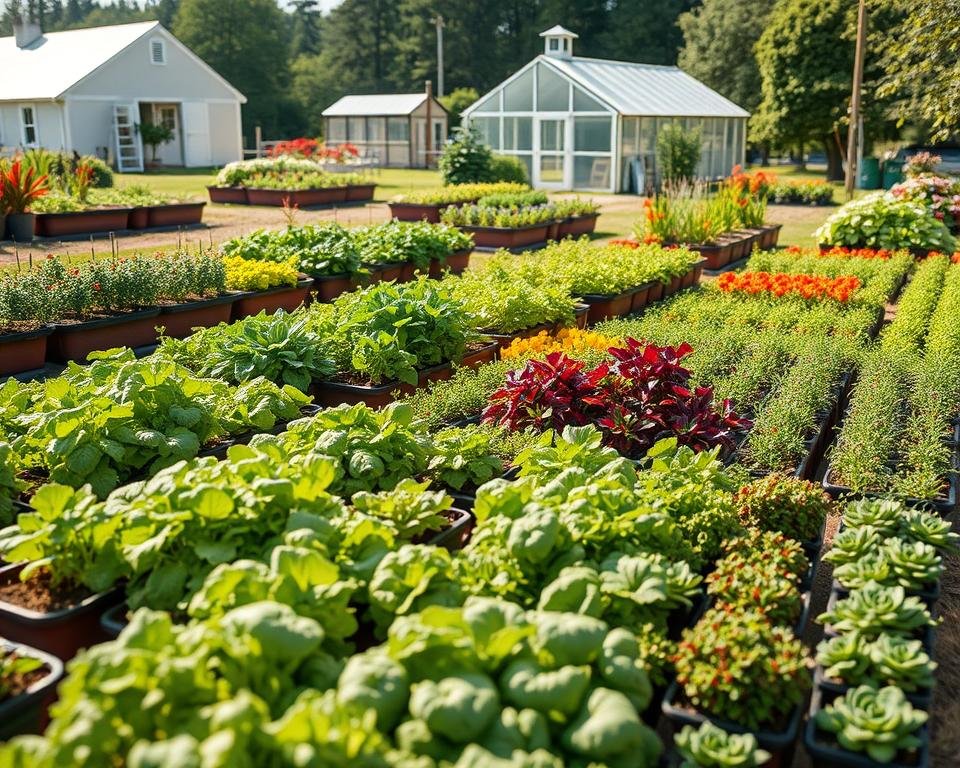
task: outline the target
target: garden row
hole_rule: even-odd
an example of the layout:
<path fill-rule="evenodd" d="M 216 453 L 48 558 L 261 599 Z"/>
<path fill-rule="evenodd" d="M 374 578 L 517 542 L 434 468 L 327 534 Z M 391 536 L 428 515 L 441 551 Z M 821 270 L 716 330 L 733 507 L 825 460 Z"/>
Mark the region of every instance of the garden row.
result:
<path fill-rule="evenodd" d="M 325 163 L 312 159 L 282 155 L 276 157 L 239 161 L 227 164 L 217 175 L 216 183 L 207 188 L 212 203 L 295 207 L 303 208 L 372 201 L 376 185 L 360 173 L 331 173 Z"/>

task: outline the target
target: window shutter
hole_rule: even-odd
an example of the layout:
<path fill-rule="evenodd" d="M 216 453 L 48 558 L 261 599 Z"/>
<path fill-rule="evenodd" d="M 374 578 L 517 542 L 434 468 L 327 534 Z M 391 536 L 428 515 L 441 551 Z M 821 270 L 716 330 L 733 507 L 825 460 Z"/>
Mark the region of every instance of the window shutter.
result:
<path fill-rule="evenodd" d="M 155 64 L 165 64 L 165 46 L 163 41 L 158 39 L 151 40 L 151 61 Z"/>

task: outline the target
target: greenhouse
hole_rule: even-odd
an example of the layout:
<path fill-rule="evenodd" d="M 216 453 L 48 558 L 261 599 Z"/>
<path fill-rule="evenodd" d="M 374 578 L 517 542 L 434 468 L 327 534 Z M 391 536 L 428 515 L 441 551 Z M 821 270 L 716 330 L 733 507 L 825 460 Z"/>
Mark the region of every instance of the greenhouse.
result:
<path fill-rule="evenodd" d="M 495 152 L 523 159 L 534 187 L 549 189 L 577 189 L 618 192 L 643 192 L 657 181 L 656 138 L 663 125 L 680 122 L 687 130 L 700 129 L 703 145 L 698 175 L 704 178 L 721 178 L 744 159 L 746 126 L 749 113 L 678 68 L 572 56 L 576 34 L 558 25 L 540 34 L 545 40 L 545 51 L 464 111 L 464 118 Z"/>

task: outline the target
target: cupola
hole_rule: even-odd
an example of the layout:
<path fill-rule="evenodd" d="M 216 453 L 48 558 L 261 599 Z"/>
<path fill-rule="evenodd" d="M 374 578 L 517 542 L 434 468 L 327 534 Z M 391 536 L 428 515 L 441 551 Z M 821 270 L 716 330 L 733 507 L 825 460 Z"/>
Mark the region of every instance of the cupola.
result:
<path fill-rule="evenodd" d="M 545 55 L 557 58 L 568 59 L 572 57 L 573 53 L 573 41 L 579 36 L 559 25 L 555 26 L 541 33 L 539 37 L 544 38 L 545 50 L 544 48 Z"/>

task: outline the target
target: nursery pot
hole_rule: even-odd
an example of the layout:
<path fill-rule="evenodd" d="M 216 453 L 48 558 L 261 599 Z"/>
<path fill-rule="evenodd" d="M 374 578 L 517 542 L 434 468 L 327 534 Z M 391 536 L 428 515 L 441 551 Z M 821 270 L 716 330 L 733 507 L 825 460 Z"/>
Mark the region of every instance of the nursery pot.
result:
<path fill-rule="evenodd" d="M 0 639 L 0 647 L 6 652 L 14 651 L 18 657 L 29 657 L 41 661 L 44 665 L 38 672 L 38 677 L 24 691 L 0 704 L 0 742 L 22 734 L 35 734 L 41 732 L 46 723 L 46 710 L 55 697 L 55 686 L 63 675 L 63 664 L 61 660 L 43 651 L 24 644 L 10 642 Z"/>
<path fill-rule="evenodd" d="M 53 323 L 54 329 L 48 343 L 48 359 L 56 362 L 85 361 L 89 353 L 119 347 L 135 348 L 156 343 L 157 335 L 156 326 L 162 324 L 158 319 L 160 308 L 154 307 L 74 324 L 60 323 Z"/>
<path fill-rule="evenodd" d="M 383 384 L 375 385 L 365 385 L 334 381 L 325 381 L 315 382 L 311 385 L 309 394 L 313 396 L 315 404 L 325 407 L 334 407 L 342 404 L 353 405 L 361 402 L 372 408 L 381 408 L 395 401 L 397 395 L 402 396 L 410 395 L 415 391 L 416 387 L 406 383 L 394 380 Z"/>
<path fill-rule="evenodd" d="M 161 307 L 161 315 L 157 324 L 164 326 L 164 335 L 174 338 L 184 338 L 192 334 L 195 328 L 206 328 L 230 321 L 234 304 L 240 294 L 231 293 L 212 298 Z"/>
<path fill-rule="evenodd" d="M 34 213 L 11 213 L 6 215 L 6 228 L 10 239 L 19 242 L 29 242 L 33 240 L 35 233 L 36 221 Z"/>
<path fill-rule="evenodd" d="M 53 331 L 53 326 L 43 326 L 35 330 L 11 333 L 0 335 L 0 376 L 5 376 L 43 368 L 46 359 L 48 338 Z"/>
<path fill-rule="evenodd" d="M 428 545 L 443 547 L 452 552 L 462 549 L 467 543 L 473 527 L 473 518 L 469 512 L 460 508 L 452 507 L 445 513 L 450 525 L 427 540 Z"/>
<path fill-rule="evenodd" d="M 40 612 L 6 601 L 0 601 L 0 637 L 34 647 L 52 654 L 63 660 L 70 660 L 80 649 L 108 639 L 100 625 L 100 615 L 107 609 L 122 599 L 122 589 L 113 589 L 108 591 L 87 596 L 72 606 L 47 612 Z M 19 582 L 20 573 L 25 566 L 21 563 L 0 570 L 0 587 Z"/>

